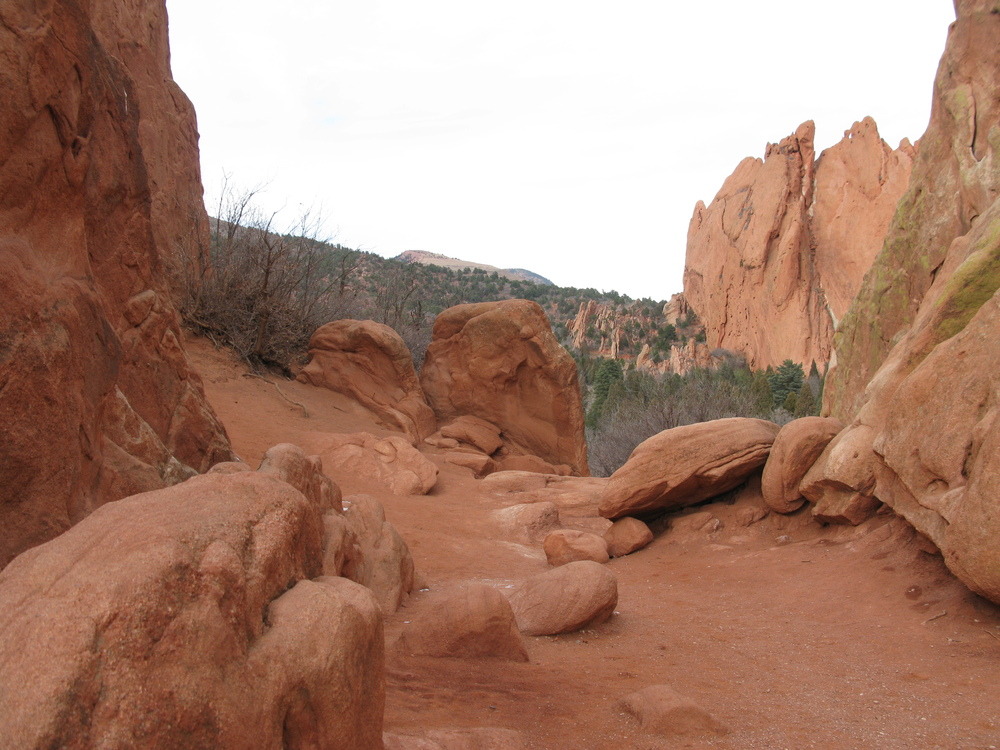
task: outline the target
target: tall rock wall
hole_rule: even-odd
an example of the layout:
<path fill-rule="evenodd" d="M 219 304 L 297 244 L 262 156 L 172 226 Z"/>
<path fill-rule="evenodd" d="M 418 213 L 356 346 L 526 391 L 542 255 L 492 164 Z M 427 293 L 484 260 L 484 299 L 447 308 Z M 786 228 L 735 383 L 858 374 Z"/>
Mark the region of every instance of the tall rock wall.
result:
<path fill-rule="evenodd" d="M 206 403 L 198 376 L 188 367 L 167 277 L 167 256 L 174 237 L 197 258 L 206 220 L 200 194 L 193 114 L 170 80 L 163 0 L 125 2 L 60 0 L 48 3 L 0 3 L 0 86 L 5 98 L 0 119 L 0 383 L 0 566 L 24 549 L 52 538 L 105 502 L 170 484 L 231 455 L 225 432 Z"/>
<path fill-rule="evenodd" d="M 737 168 L 708 207 L 698 202 L 689 228 L 684 283 L 684 296 L 703 322 L 709 349 L 724 348 L 743 354 L 753 369 L 775 366 L 788 358 L 807 366 L 829 362 L 834 326 L 845 311 L 882 242 L 892 212 L 909 179 L 913 148 L 905 141 L 895 152 L 880 139 L 874 121 L 867 117 L 846 132 L 843 140 L 816 159 L 813 143 L 815 125 L 808 121 L 778 144 L 769 144 L 764 159 L 746 158 Z"/>
<path fill-rule="evenodd" d="M 931 121 L 921 144 L 910 187 L 899 206 L 884 247 L 872 267 L 836 338 L 837 366 L 829 376 L 823 409 L 849 422 L 820 459 L 817 470 L 827 473 L 822 502 L 856 490 L 886 503 L 940 547 L 950 568 L 974 590 L 1000 603 L 1000 369 L 996 358 L 1000 329 L 1000 63 L 1000 2 L 957 2 L 958 20 L 952 25 L 935 83 Z M 854 457 L 846 467 L 833 459 L 841 454 Z"/>
<path fill-rule="evenodd" d="M 910 187 L 900 201 L 884 245 L 850 311 L 840 325 L 835 345 L 838 365 L 835 377 L 829 383 L 826 397 L 829 410 L 841 417 L 855 414 L 864 401 L 865 387 L 900 337 L 907 332 L 933 283 L 946 269 L 946 260 L 954 254 L 952 244 L 966 236 L 995 199 L 999 188 L 992 152 L 996 148 L 995 129 L 999 112 L 995 58 L 987 56 L 996 15 L 996 2 L 958 2 L 961 16 L 949 33 L 948 44 L 935 80 L 930 126 L 922 137 Z M 985 21 L 980 26 L 970 21 L 973 17 Z"/>

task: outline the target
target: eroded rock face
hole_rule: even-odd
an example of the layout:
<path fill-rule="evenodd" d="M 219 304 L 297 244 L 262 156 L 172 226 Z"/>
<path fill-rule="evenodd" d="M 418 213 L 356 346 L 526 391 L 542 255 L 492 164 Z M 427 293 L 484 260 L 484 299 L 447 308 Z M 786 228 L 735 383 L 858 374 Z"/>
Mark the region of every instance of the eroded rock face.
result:
<path fill-rule="evenodd" d="M 764 160 L 748 158 L 741 162 L 708 207 L 699 201 L 689 227 L 683 295 L 704 323 L 708 350 L 723 348 L 743 354 L 753 370 L 778 365 L 787 358 L 807 366 L 829 362 L 834 326 L 860 286 L 863 277 L 881 246 L 893 210 L 908 182 L 914 149 L 906 141 L 895 152 L 880 139 L 874 121 L 867 117 L 847 131 L 843 140 L 816 159 L 813 143 L 815 128 L 811 121 L 802 124 L 793 135 L 767 147 Z"/>
<path fill-rule="evenodd" d="M 388 326 L 370 321 L 344 319 L 322 325 L 311 337 L 309 347 L 310 361 L 298 375 L 298 380 L 347 395 L 375 413 L 388 428 L 403 431 L 414 442 L 419 442 L 436 431 L 436 420 L 424 397 L 408 348 L 398 334 Z"/>
<path fill-rule="evenodd" d="M 731 418 L 683 426 L 662 432 L 638 445 L 626 463 L 611 476 L 601 497 L 599 511 L 606 518 L 615 519 L 627 516 L 643 516 L 684 508 L 733 489 L 764 464 L 779 428 L 776 424 L 764 420 L 740 418 Z"/>
<path fill-rule="evenodd" d="M 195 127 L 190 105 L 170 79 L 163 2 L 77 4 L 66 1 L 40 4 L 5 4 L 0 10 L 0 84 L 6 101 L 0 116 L 0 152 L 5 154 L 0 183 L 0 438 L 5 447 L 0 467 L 0 562 L 69 528 L 100 505 L 140 489 L 160 488 L 232 456 L 225 432 L 206 403 L 199 377 L 188 367 L 166 273 L 174 256 L 198 262 L 208 223 L 201 200 Z"/>
<path fill-rule="evenodd" d="M 588 473 L 584 432 L 584 419 L 575 362 L 556 340 L 539 305 L 525 300 L 509 300 L 500 302 L 460 305 L 442 312 L 435 321 L 433 337 L 421 373 L 421 385 L 435 413 L 442 422 L 464 415 L 473 415 L 500 427 L 505 448 L 511 453 L 536 456 L 553 465 L 568 464 L 576 474 Z"/>
<path fill-rule="evenodd" d="M 908 185 L 917 150 L 905 139 L 895 151 L 880 138 L 876 124 L 872 118 L 866 117 L 846 131 L 841 141 L 821 154 L 815 168 L 815 188 L 810 228 L 815 248 L 816 280 L 822 291 L 835 325 L 842 319 L 859 290 L 864 277 L 881 248 L 897 205 Z"/>
<path fill-rule="evenodd" d="M 920 152 L 914 164 L 911 183 L 899 204 L 882 250 L 851 309 L 839 327 L 836 344 L 837 366 L 825 386 L 824 399 L 828 411 L 845 421 L 856 414 L 866 399 L 866 385 L 871 381 L 902 334 L 912 326 L 920 308 L 939 293 L 930 289 L 935 281 L 947 278 L 970 251 L 966 237 L 994 202 L 1000 186 L 993 133 L 1000 115 L 996 94 L 1000 84 L 996 62 L 991 56 L 996 44 L 996 16 L 990 3 L 961 2 L 958 19 L 949 31 L 948 42 L 937 73 L 929 127 L 919 142 Z"/>
<path fill-rule="evenodd" d="M 946 563 L 961 580 L 982 595 L 1000 603 L 1000 555 L 995 539 L 1000 537 L 998 411 L 1000 377 L 996 362 L 996 343 L 1000 334 L 1000 165 L 1000 64 L 995 53 L 1000 45 L 1000 18 L 992 2 L 960 2 L 936 79 L 930 125 L 922 139 L 909 190 L 900 203 L 884 247 L 839 332 L 836 344 L 838 364 L 826 388 L 824 409 L 851 422 L 827 449 L 828 454 L 848 447 L 853 462 L 833 462 L 832 469 L 815 478 L 829 485 L 850 472 L 850 487 L 864 487 L 868 495 L 889 505 L 942 550 Z"/>
<path fill-rule="evenodd" d="M 60 537 L 20 555 L 0 575 L 0 659 L 5 677 L 0 686 L 0 718 L 6 742 L 16 747 L 175 747 L 380 747 L 384 692 L 382 615 L 371 591 L 347 579 L 323 577 L 323 514 L 337 511 L 314 462 L 285 447 L 271 453 L 261 472 L 234 464 L 175 486 L 106 504 Z M 45 622 L 45 638 L 38 637 L 38 622 Z"/>

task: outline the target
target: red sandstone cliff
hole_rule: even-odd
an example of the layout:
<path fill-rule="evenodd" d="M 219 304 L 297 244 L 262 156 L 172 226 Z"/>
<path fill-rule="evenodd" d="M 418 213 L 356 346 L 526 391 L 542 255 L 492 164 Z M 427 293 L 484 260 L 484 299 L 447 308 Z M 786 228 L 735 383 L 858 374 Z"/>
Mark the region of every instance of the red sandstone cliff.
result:
<path fill-rule="evenodd" d="M 935 82 L 930 124 L 922 139 L 911 182 L 898 207 L 884 245 L 840 327 L 836 339 L 837 364 L 828 378 L 823 409 L 851 423 L 828 447 L 811 472 L 818 503 L 844 505 L 858 495 L 887 504 L 940 547 L 951 570 L 976 592 L 1000 603 L 1000 401 L 1000 371 L 997 366 L 997 342 L 1000 335 L 1000 81 L 1000 14 L 995 0 L 960 0 Z"/>
<path fill-rule="evenodd" d="M 200 254 L 206 218 L 201 199 L 195 125 L 190 105 L 170 79 L 163 0 L 60 2 L 0 5 L 0 87 L 6 98 L 0 112 L 0 397 L 0 566 L 24 549 L 52 538 L 105 502 L 172 483 L 231 455 L 225 432 L 206 403 L 198 376 L 188 366 L 167 278 L 172 251 Z"/>
<path fill-rule="evenodd" d="M 752 368 L 759 369 L 790 359 L 805 364 L 829 362 L 834 327 L 860 286 L 863 277 L 879 249 L 896 205 L 907 184 L 915 149 L 906 141 L 895 151 L 882 141 L 872 118 L 866 118 L 846 132 L 843 140 L 815 158 L 813 122 L 807 122 L 778 144 L 768 144 L 764 160 L 748 157 L 737 168 L 708 207 L 698 202 L 689 228 L 684 283 L 685 297 L 704 323 L 708 348 L 725 348 L 744 354 Z"/>

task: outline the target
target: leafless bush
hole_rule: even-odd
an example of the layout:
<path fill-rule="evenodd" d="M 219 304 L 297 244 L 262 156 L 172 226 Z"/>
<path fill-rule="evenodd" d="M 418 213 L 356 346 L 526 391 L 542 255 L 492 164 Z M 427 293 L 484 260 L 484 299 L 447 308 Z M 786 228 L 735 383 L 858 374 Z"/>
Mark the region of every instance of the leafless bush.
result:
<path fill-rule="evenodd" d="M 351 281 L 359 262 L 359 253 L 319 241 L 320 221 L 306 212 L 288 234 L 275 230 L 276 215 L 264 213 L 255 205 L 256 191 L 237 192 L 226 185 L 216 218 L 211 220 L 211 243 L 207 260 L 198 268 L 188 266 L 181 311 L 187 323 L 201 332 L 230 347 L 254 367 L 277 366 L 286 370 L 305 353 L 310 334 L 322 323 L 351 315 L 356 305 Z"/>

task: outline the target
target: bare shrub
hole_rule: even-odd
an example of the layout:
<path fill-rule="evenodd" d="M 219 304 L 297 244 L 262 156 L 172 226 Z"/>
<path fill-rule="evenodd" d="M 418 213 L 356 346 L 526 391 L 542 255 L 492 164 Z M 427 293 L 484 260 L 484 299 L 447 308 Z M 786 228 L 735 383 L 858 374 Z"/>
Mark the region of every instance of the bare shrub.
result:
<path fill-rule="evenodd" d="M 286 371 L 305 353 L 310 335 L 323 323 L 348 316 L 357 309 L 353 276 L 360 263 L 360 252 L 324 243 L 319 238 L 321 222 L 309 213 L 303 214 L 288 234 L 275 229 L 276 215 L 262 212 L 254 202 L 257 190 L 239 192 L 225 185 L 218 209 L 219 218 L 211 219 L 211 242 L 207 259 L 198 268 L 189 263 L 185 277 L 181 311 L 186 322 L 196 330 L 233 349 L 254 367 L 276 366 Z"/>

